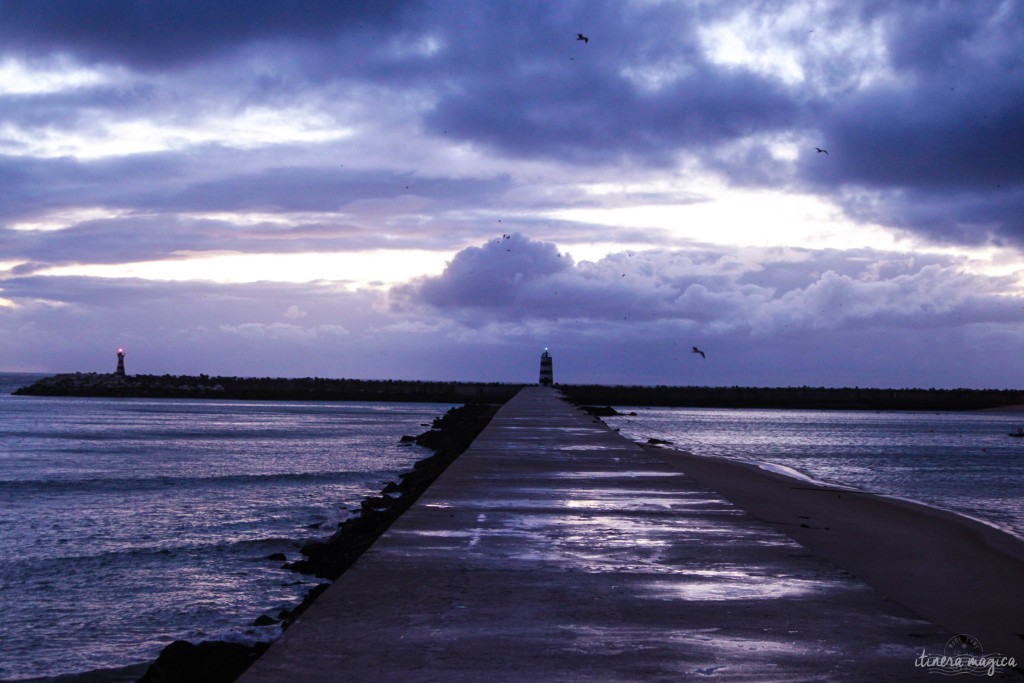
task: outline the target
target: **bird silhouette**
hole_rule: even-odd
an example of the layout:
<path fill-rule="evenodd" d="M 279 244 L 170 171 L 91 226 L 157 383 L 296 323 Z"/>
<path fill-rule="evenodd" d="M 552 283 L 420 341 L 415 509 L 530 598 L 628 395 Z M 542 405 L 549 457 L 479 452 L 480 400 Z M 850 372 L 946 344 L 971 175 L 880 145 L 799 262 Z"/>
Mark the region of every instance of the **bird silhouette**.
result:
<path fill-rule="evenodd" d="M 817 153 L 824 153 L 829 156 L 829 152 L 826 150 L 818 147 L 814 148 L 816 149 Z"/>
<path fill-rule="evenodd" d="M 589 43 L 589 38 L 583 34 L 578 32 L 576 40 L 578 41 L 582 41 L 586 43 Z"/>
<path fill-rule="evenodd" d="M 699 354 L 702 358 L 706 358 L 706 356 L 704 352 L 694 345 L 692 348 L 692 353 Z"/>

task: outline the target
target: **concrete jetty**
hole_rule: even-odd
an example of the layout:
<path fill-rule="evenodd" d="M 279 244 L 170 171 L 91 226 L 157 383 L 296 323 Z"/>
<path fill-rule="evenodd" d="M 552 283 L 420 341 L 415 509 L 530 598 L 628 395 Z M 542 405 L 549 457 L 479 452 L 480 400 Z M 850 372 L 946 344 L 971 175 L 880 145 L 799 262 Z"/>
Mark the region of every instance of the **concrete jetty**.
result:
<path fill-rule="evenodd" d="M 914 662 L 923 651 L 940 652 L 950 636 L 694 481 L 672 459 L 672 453 L 635 445 L 582 411 L 566 404 L 552 388 L 526 388 L 505 405 L 473 444 L 389 530 L 285 632 L 239 680 L 245 683 L 300 681 L 666 681 L 701 680 L 828 681 L 936 680 Z"/>

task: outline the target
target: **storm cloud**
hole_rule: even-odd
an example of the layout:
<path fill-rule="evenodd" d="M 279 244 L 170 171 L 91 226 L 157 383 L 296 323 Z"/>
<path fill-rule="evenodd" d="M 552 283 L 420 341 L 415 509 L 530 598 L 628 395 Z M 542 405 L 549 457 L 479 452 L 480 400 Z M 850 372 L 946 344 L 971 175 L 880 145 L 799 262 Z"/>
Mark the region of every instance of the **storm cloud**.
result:
<path fill-rule="evenodd" d="M 955 345 L 993 348 L 1020 336 L 1018 260 L 1024 237 L 1024 5 L 1010 0 L 970 2 L 664 3 L 630 2 L 209 2 L 49 0 L 29 3 L 0 0 L 0 313 L 5 347 L 61 342 L 60 326 L 85 324 L 98 339 L 132 334 L 145 346 L 170 329 L 154 308 L 180 312 L 207 345 L 240 343 L 258 367 L 283 354 L 286 340 L 317 352 L 285 365 L 294 372 L 353 372 L 318 350 L 332 346 L 375 353 L 397 373 L 415 376 L 458 371 L 458 361 L 514 346 L 517 364 L 553 340 L 594 347 L 590 370 L 616 356 L 615 346 L 647 337 L 733 349 L 735 374 L 763 381 L 841 381 L 829 359 L 844 334 L 858 353 L 890 334 L 922 372 L 856 365 L 868 384 L 890 377 L 929 384 L 928 372 L 949 367 Z M 409 263 L 405 283 L 358 282 L 344 267 L 318 283 L 284 283 L 273 273 L 254 273 L 243 283 L 214 284 L 218 272 L 164 281 L 138 264 L 198 262 L 209 256 L 312 255 L 376 259 L 394 271 Z M 621 373 L 630 377 L 656 379 L 671 350 Z M 39 368 L 42 359 L 4 351 L 12 368 Z M 948 379 L 983 385 L 997 376 L 986 371 Z M 189 308 L 196 297 L 247 304 Z M 426 250 L 445 270 L 411 260 Z M 767 348 L 801 349 L 799 354 L 764 355 Z M 494 369 L 482 359 L 466 375 Z M 186 356 L 163 344 L 168 358 Z"/>

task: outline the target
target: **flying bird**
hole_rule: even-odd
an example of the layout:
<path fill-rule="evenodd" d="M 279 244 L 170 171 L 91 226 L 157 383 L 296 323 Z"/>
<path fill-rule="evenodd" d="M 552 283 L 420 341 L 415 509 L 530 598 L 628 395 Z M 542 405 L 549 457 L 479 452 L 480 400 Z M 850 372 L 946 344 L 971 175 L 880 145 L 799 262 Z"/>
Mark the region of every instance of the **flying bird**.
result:
<path fill-rule="evenodd" d="M 699 354 L 702 358 L 706 358 L 706 356 L 704 352 L 694 345 L 692 348 L 692 353 Z"/>
<path fill-rule="evenodd" d="M 829 154 L 827 150 L 818 147 L 814 148 L 816 149 L 817 153 L 824 153 L 827 155 Z"/>
<path fill-rule="evenodd" d="M 586 43 L 589 43 L 589 38 L 583 34 L 578 32 L 576 40 L 578 41 L 582 41 Z"/>

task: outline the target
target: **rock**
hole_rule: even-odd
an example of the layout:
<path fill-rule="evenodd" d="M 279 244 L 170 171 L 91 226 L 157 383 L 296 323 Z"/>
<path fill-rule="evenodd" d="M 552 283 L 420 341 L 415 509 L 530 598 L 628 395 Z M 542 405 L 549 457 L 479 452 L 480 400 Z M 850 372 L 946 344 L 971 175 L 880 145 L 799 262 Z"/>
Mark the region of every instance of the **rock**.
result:
<path fill-rule="evenodd" d="M 182 683 L 186 682 L 229 683 L 237 679 L 269 645 L 265 643 L 259 643 L 252 646 L 220 641 L 210 641 L 194 644 L 184 641 L 175 641 L 163 649 L 157 659 L 140 679 L 138 683 Z"/>
<path fill-rule="evenodd" d="M 439 449 L 443 441 L 443 437 L 440 430 L 431 430 L 421 434 L 415 438 L 415 442 L 419 445 L 435 450 Z"/>
<path fill-rule="evenodd" d="M 334 580 L 351 565 L 430 484 L 452 461 L 468 447 L 493 416 L 498 406 L 490 404 L 468 404 L 460 408 L 452 408 L 444 417 L 434 421 L 438 428 L 417 437 L 418 442 L 426 436 L 435 444 L 435 453 L 414 463 L 412 470 L 401 474 L 399 485 L 391 482 L 384 488 L 381 496 L 369 497 L 361 502 L 359 515 L 340 523 L 337 531 L 328 539 L 311 541 L 299 550 L 305 558 L 285 565 L 289 569 L 327 579 Z"/>
<path fill-rule="evenodd" d="M 601 406 L 585 405 L 580 408 L 594 417 L 615 416 L 620 415 L 620 413 L 610 406 Z"/>
<path fill-rule="evenodd" d="M 288 559 L 284 553 L 277 552 L 279 553 L 273 553 L 264 558 L 269 561 L 285 561 Z"/>
<path fill-rule="evenodd" d="M 378 510 L 389 508 L 393 503 L 393 499 L 388 497 L 368 497 L 362 501 L 361 505 L 364 510 L 368 508 Z"/>

